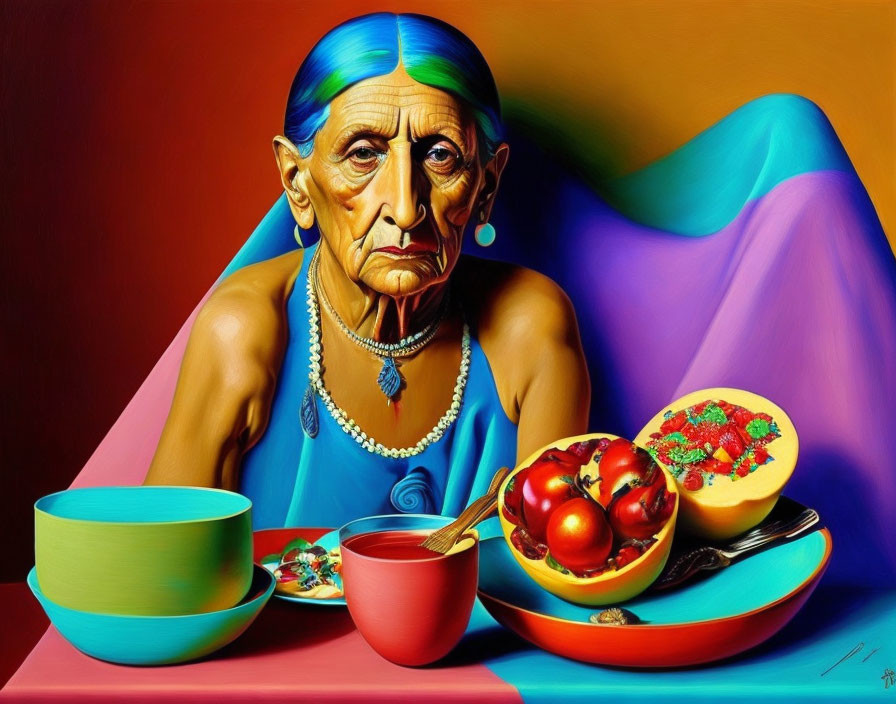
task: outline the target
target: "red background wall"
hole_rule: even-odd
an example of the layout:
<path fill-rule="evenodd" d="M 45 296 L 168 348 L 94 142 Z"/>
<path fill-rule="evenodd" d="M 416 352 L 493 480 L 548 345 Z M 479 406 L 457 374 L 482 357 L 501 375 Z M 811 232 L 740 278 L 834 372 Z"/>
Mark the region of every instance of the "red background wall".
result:
<path fill-rule="evenodd" d="M 31 562 L 31 504 L 38 496 L 67 487 L 192 309 L 279 193 L 269 140 L 280 130 L 286 93 L 298 64 L 319 36 L 343 19 L 377 9 L 429 12 L 457 25 L 477 42 L 491 64 L 504 98 L 529 100 L 556 111 L 559 143 L 576 145 L 578 128 L 602 133 L 604 150 L 588 165 L 609 175 L 635 168 L 665 153 L 751 98 L 769 92 L 801 92 L 822 105 L 843 138 L 892 238 L 894 146 L 894 4 L 886 2 L 827 2 L 727 3 L 639 1 L 567 4 L 504 1 L 479 5 L 443 2 L 299 4 L 274 2 L 77 0 L 7 0 L 1 4 L 0 111 L 2 236 L 0 326 L 3 402 L 0 417 L 0 527 L 6 559 L 0 562 L 0 581 L 22 579 Z"/>

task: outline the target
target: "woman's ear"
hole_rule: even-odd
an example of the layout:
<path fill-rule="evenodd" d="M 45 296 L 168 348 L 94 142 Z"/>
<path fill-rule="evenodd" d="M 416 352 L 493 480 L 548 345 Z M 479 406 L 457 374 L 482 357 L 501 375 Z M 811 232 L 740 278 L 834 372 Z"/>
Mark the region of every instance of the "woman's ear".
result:
<path fill-rule="evenodd" d="M 501 176 L 509 158 L 509 146 L 502 142 L 496 150 L 495 154 L 484 167 L 484 178 L 479 197 L 479 205 L 476 215 L 480 217 L 483 223 L 490 219 L 491 212 L 500 181 Z"/>
<path fill-rule="evenodd" d="M 273 147 L 282 185 L 288 197 L 290 208 L 297 223 L 301 229 L 308 230 L 313 226 L 315 217 L 310 198 L 305 183 L 308 165 L 307 160 L 302 157 L 297 147 L 286 137 L 279 135 L 273 138 Z"/>

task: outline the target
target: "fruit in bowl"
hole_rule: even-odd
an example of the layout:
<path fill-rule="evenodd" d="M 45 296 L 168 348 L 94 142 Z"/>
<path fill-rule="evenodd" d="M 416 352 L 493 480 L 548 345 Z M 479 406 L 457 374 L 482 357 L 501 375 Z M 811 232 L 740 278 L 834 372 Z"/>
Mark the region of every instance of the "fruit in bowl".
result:
<path fill-rule="evenodd" d="M 504 480 L 498 494 L 498 512 L 504 536 L 511 548 L 510 552 L 532 579 L 546 590 L 569 601 L 587 605 L 602 605 L 623 601 L 639 594 L 657 578 L 669 556 L 678 508 L 676 479 L 644 450 L 627 440 L 606 434 L 591 434 L 562 439 L 533 453 Z"/>
<path fill-rule="evenodd" d="M 798 438 L 792 422 L 782 409 L 764 397 L 747 391 L 729 388 L 711 388 L 690 393 L 665 407 L 641 431 L 634 441 L 670 470 L 680 488 L 681 502 L 680 516 L 682 527 L 692 534 L 712 540 L 723 540 L 739 534 L 757 525 L 769 514 L 794 469 L 798 454 Z"/>

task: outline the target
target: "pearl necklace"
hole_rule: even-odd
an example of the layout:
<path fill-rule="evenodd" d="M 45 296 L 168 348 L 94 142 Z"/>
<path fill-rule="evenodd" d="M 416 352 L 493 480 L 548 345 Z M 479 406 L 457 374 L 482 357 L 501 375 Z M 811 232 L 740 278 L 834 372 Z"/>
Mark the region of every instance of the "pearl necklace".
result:
<path fill-rule="evenodd" d="M 320 312 L 314 284 L 314 273 L 318 256 L 319 249 L 309 267 L 307 282 L 307 305 L 309 316 L 309 384 L 302 401 L 300 415 L 303 428 L 310 438 L 316 437 L 318 430 L 317 411 L 314 402 L 314 393 L 320 396 L 328 412 L 342 429 L 367 451 L 387 458 L 408 458 L 421 453 L 430 445 L 438 441 L 456 419 L 459 413 L 468 376 L 471 356 L 469 328 L 465 320 L 463 327 L 462 344 L 462 356 L 459 373 L 455 384 L 451 406 L 427 435 L 410 448 L 387 448 L 366 433 L 332 399 L 321 378 L 322 345 L 320 339 Z"/>
<path fill-rule="evenodd" d="M 442 320 L 447 312 L 448 296 L 444 297 L 438 316 L 422 330 L 395 343 L 385 343 L 360 336 L 347 326 L 330 302 L 320 283 L 319 272 L 319 257 L 315 256 L 314 260 L 311 264 L 312 269 L 309 273 L 312 277 L 317 296 L 333 318 L 342 333 L 363 349 L 375 355 L 383 362 L 376 382 L 390 403 L 399 392 L 404 382 L 395 359 L 410 356 L 428 344 L 435 336 Z"/>
<path fill-rule="evenodd" d="M 380 357 L 398 357 L 409 356 L 429 343 L 435 335 L 447 311 L 448 296 L 446 296 L 440 310 L 439 315 L 422 330 L 414 334 L 401 339 L 394 343 L 385 343 L 358 335 L 346 324 L 330 302 L 320 283 L 319 274 L 319 262 L 315 261 L 315 265 L 313 274 L 319 298 L 342 332 L 360 347 Z"/>

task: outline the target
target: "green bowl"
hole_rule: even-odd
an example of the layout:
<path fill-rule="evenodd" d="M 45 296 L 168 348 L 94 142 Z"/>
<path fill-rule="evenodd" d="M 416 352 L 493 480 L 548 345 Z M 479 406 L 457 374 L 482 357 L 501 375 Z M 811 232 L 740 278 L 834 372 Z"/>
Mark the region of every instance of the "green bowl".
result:
<path fill-rule="evenodd" d="M 240 603 L 228 609 L 207 613 L 177 616 L 141 616 L 102 614 L 77 611 L 54 604 L 41 591 L 33 568 L 28 576 L 28 584 L 52 623 L 63 637 L 81 651 L 95 658 L 126 665 L 167 665 L 196 659 L 218 650 L 231 642 L 244 632 L 254 620 L 273 592 L 275 584 L 274 576 L 261 567 L 255 567 L 254 580 L 249 591 Z"/>
<path fill-rule="evenodd" d="M 171 616 L 219 611 L 234 606 L 247 594 L 252 578 L 251 501 L 242 495 L 222 490 L 190 487 L 143 486 L 139 487 L 104 487 L 72 489 L 43 497 L 35 503 L 35 543 L 36 575 L 42 594 L 58 606 L 83 612 L 126 615 Z"/>

